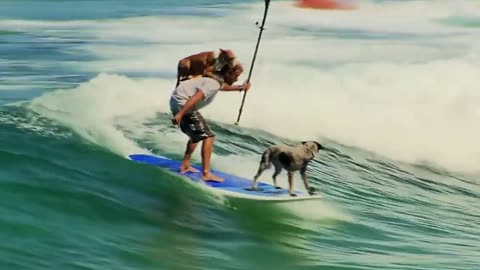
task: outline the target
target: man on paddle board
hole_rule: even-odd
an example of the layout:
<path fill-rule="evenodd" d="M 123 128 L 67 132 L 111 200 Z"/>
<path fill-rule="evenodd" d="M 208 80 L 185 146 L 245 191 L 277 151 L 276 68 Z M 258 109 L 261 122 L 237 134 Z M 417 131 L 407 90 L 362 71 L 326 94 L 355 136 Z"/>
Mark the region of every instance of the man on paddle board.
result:
<path fill-rule="evenodd" d="M 172 123 L 180 127 L 183 133 L 189 137 L 184 156 L 180 169 L 180 173 L 191 172 L 199 172 L 190 165 L 191 156 L 199 142 L 202 141 L 202 180 L 222 182 L 224 180 L 210 172 L 210 160 L 213 148 L 215 134 L 213 133 L 203 117 L 198 110 L 206 106 L 212 102 L 219 91 L 248 91 L 251 85 L 247 81 L 241 85 L 232 85 L 243 72 L 243 68 L 239 63 L 232 67 L 226 66 L 221 70 L 216 72 L 223 78 L 224 83 L 222 86 L 217 80 L 207 77 L 200 77 L 180 82 L 173 92 L 170 99 L 170 108 L 173 115 Z"/>

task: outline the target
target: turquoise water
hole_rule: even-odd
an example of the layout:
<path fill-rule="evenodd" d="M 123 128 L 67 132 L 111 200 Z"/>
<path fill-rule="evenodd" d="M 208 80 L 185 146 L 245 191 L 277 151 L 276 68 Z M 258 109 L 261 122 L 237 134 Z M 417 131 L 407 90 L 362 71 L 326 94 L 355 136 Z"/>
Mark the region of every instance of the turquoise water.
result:
<path fill-rule="evenodd" d="M 246 177 L 254 176 L 262 150 L 274 143 L 294 144 L 311 138 L 322 142 L 328 149 L 318 155 L 309 169 L 310 183 L 326 197 L 321 201 L 277 204 L 231 200 L 206 191 L 162 170 L 126 160 L 127 154 L 148 152 L 181 159 L 186 137 L 169 123 L 168 99 L 175 81 L 175 62 L 186 55 L 220 47 L 233 49 L 248 68 L 258 34 L 255 22 L 261 20 L 264 3 L 255 1 L 40 1 L 4 1 L 0 2 L 0 240 L 0 269 L 373 269 L 478 269 L 480 265 L 480 213 L 479 134 L 479 30 L 480 7 L 476 1 L 356 1 L 357 9 L 349 11 L 300 10 L 287 1 L 272 1 L 271 7 L 240 125 L 234 126 L 242 96 L 235 93 L 223 93 L 203 112 L 217 134 L 212 164 L 215 168 Z M 280 175 L 280 184 L 287 185 L 286 175 Z M 297 175 L 296 187 L 303 188 Z M 270 182 L 267 172 L 263 181 Z"/>

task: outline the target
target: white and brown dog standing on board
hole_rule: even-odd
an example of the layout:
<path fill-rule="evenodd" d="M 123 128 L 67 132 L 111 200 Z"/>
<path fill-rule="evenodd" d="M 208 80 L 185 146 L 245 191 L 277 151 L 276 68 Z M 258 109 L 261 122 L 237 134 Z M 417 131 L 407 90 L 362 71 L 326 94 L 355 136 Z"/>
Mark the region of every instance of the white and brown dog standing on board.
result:
<path fill-rule="evenodd" d="M 306 170 L 309 163 L 320 150 L 325 148 L 320 143 L 313 141 L 304 141 L 300 146 L 271 145 L 262 155 L 257 174 L 254 176 L 254 180 L 250 190 L 257 190 L 257 180 L 265 170 L 270 168 L 273 163 L 273 165 L 275 170 L 273 176 L 273 183 L 276 188 L 281 188 L 277 183 L 276 178 L 284 168 L 288 172 L 289 190 L 290 196 L 297 196 L 294 191 L 294 186 L 293 177 L 295 171 L 300 171 L 301 176 L 304 183 L 305 188 L 311 196 L 315 193 L 315 188 L 309 187 Z"/>

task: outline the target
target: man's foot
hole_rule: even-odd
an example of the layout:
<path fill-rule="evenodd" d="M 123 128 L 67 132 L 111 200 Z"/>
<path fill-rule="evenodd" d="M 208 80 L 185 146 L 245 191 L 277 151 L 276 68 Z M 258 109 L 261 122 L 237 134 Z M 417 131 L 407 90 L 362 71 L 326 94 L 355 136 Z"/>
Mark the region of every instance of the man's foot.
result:
<path fill-rule="evenodd" d="M 199 170 L 191 166 L 187 166 L 189 167 L 181 167 L 180 169 L 180 173 L 183 174 L 188 172 L 192 173 L 196 173 L 200 171 Z"/>
<path fill-rule="evenodd" d="M 202 175 L 201 179 L 205 181 L 209 181 L 222 182 L 224 181 L 224 179 L 211 173 L 206 174 Z"/>

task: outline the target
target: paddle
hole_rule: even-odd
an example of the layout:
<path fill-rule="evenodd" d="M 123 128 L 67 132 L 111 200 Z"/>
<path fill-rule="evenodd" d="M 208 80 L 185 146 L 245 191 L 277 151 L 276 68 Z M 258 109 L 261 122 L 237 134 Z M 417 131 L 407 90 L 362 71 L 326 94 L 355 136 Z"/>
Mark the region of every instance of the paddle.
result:
<path fill-rule="evenodd" d="M 262 24 L 259 26 L 259 22 L 256 22 L 256 25 L 260 30 L 257 42 L 252 61 L 247 81 L 250 81 L 253 69 L 257 54 L 262 34 L 266 20 L 267 15 L 270 2 L 270 0 L 265 0 L 265 9 Z M 247 92 L 244 92 L 241 105 L 240 107 L 238 116 L 235 125 L 238 125 L 243 109 L 243 107 L 245 100 Z"/>

